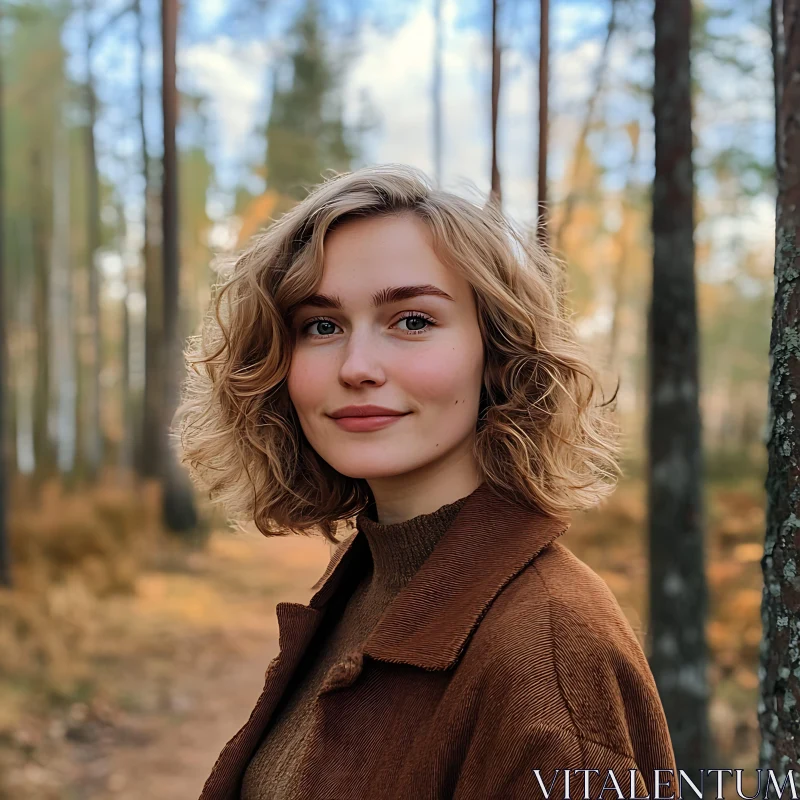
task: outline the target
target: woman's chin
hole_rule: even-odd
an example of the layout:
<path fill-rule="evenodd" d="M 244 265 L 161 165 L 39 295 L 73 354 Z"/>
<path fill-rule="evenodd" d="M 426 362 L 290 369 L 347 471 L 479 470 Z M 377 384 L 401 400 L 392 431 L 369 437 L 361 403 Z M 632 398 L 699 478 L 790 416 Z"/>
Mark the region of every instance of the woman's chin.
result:
<path fill-rule="evenodd" d="M 372 458 L 361 457 L 343 461 L 342 459 L 328 460 L 329 464 L 341 474 L 352 479 L 373 480 L 393 478 L 398 477 L 413 471 L 421 466 L 417 458 L 407 464 L 402 463 L 397 457 L 397 453 L 386 452 L 386 447 L 383 452 Z M 386 456 L 394 456 L 390 459 Z"/>

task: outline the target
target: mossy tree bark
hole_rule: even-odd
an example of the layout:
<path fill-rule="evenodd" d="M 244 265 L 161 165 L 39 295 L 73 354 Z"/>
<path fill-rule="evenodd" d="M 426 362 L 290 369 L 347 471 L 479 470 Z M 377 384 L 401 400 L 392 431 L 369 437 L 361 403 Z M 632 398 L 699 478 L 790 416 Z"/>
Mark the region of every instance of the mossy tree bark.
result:
<path fill-rule="evenodd" d="M 760 655 L 758 719 L 762 738 L 759 758 L 761 767 L 775 769 L 781 781 L 800 759 L 800 584 L 798 569 L 800 542 L 800 441 L 796 420 L 800 414 L 800 243 L 797 232 L 800 225 L 800 133 L 796 121 L 800 100 L 800 85 L 795 78 L 800 70 L 800 0 L 772 0 L 772 25 L 775 78 L 777 188 L 774 281 L 775 291 L 770 348 L 770 370 L 767 444 L 768 460 L 765 550 L 761 563 L 764 577 L 762 604 L 763 636 Z"/>

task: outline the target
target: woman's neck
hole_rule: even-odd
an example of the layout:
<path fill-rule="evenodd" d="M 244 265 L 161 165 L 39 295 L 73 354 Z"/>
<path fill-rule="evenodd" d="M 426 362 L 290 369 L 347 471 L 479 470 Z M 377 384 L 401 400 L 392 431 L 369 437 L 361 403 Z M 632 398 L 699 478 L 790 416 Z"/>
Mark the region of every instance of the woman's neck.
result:
<path fill-rule="evenodd" d="M 405 522 L 421 515 L 433 513 L 442 507 L 470 494 L 482 483 L 482 479 L 474 468 L 448 475 L 446 479 L 438 479 L 428 476 L 410 479 L 402 475 L 403 482 L 397 479 L 381 479 L 368 482 L 374 498 L 372 516 L 383 525 L 392 525 Z"/>

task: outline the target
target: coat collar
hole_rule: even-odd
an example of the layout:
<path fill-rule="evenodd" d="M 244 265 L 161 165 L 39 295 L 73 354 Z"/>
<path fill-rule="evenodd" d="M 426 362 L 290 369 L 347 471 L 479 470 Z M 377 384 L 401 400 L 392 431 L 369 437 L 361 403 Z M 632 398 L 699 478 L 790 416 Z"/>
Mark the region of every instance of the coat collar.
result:
<path fill-rule="evenodd" d="M 517 502 L 500 493 L 485 481 L 468 498 L 449 528 L 409 583 L 395 596 L 364 644 L 363 654 L 377 660 L 413 665 L 428 670 L 445 670 L 455 665 L 472 633 L 495 598 L 508 583 L 544 549 L 568 529 L 569 523 Z M 363 532 L 357 531 L 338 548 L 322 577 L 312 588 L 317 590 L 308 607 L 320 610 L 328 603 L 356 558 L 368 548 Z"/>

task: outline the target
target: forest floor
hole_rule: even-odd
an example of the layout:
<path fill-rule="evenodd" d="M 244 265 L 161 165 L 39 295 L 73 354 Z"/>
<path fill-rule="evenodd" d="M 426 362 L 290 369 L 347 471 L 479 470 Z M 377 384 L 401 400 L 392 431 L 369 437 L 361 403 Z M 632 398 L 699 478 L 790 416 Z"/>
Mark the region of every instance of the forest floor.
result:
<path fill-rule="evenodd" d="M 138 576 L 135 595 L 106 598 L 95 610 L 98 634 L 91 658 L 91 680 L 84 688 L 85 699 L 75 698 L 45 712 L 21 715 L 1 765 L 0 798 L 11 800 L 196 800 L 219 752 L 247 719 L 262 689 L 265 670 L 278 650 L 275 605 L 280 601 L 308 602 L 311 587 L 327 567 L 331 552 L 325 541 L 297 536 L 271 539 L 225 531 L 212 536 L 205 550 L 189 553 L 165 552 L 157 565 Z"/>
<path fill-rule="evenodd" d="M 72 597 L 69 612 L 85 626 L 79 647 L 61 659 L 82 663 L 82 678 L 60 693 L 31 691 L 32 687 L 0 677 L 0 800 L 196 800 L 221 749 L 247 719 L 262 688 L 265 669 L 278 651 L 275 605 L 282 600 L 306 603 L 330 559 L 330 546 L 320 538 L 293 536 L 265 539 L 259 535 L 221 531 L 212 535 L 205 548 L 188 552 L 162 541 L 148 568 L 136 576 L 134 592 L 99 598 Z M 757 750 L 757 657 L 760 638 L 761 556 L 763 552 L 763 495 L 759 484 L 719 487 L 709 494 L 707 514 L 707 572 L 710 595 L 710 615 L 707 628 L 711 657 L 709 676 L 712 688 L 710 715 L 720 765 L 753 771 Z M 644 492 L 641 485 L 622 486 L 602 510 L 578 517 L 561 541 L 605 579 L 645 647 L 647 571 Z"/>

